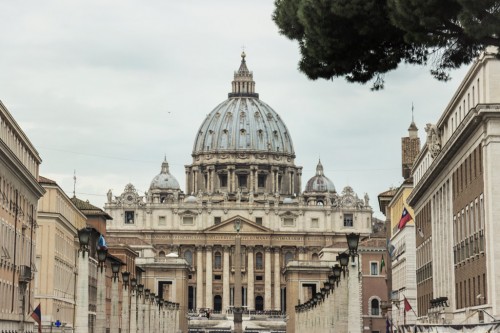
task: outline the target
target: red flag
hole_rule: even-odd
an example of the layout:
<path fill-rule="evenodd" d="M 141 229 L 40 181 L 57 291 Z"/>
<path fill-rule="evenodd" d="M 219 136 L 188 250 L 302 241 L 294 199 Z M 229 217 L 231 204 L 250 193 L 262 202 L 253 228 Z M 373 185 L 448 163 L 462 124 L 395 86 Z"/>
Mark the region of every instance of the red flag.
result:
<path fill-rule="evenodd" d="M 39 304 L 35 309 L 31 315 L 31 316 L 38 324 L 38 332 L 40 333 L 42 332 L 41 317 L 41 305 Z"/>
<path fill-rule="evenodd" d="M 406 298 L 405 296 L 404 298 L 404 308 L 405 312 L 407 312 L 411 310 L 412 310 L 412 308 L 410 304 Z"/>
<path fill-rule="evenodd" d="M 404 207 L 401 218 L 398 224 L 398 229 L 403 229 L 407 223 L 408 222 L 413 219 L 412 218 L 412 217 L 407 210 L 406 207 Z"/>

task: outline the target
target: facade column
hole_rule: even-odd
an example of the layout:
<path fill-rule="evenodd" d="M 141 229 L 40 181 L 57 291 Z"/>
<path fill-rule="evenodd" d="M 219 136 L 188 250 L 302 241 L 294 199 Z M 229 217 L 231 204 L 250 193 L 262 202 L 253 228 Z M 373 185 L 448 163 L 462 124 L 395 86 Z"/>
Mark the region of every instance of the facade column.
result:
<path fill-rule="evenodd" d="M 249 311 L 255 310 L 255 306 L 254 285 L 255 278 L 254 275 L 254 248 L 252 247 L 247 247 L 248 258 L 247 263 L 248 267 L 247 268 L 248 273 L 247 276 L 247 289 L 248 287 L 247 294 L 247 307 Z"/>
<path fill-rule="evenodd" d="M 297 194 L 300 194 L 301 192 L 301 179 L 302 173 L 302 169 L 301 167 L 297 169 L 297 187 L 296 185 L 297 190 Z"/>
<path fill-rule="evenodd" d="M 349 272 L 347 284 L 348 296 L 348 324 L 349 332 L 356 333 L 362 333 L 362 318 L 361 314 L 360 293 L 360 283 L 358 274 L 359 257 L 357 257 L 358 261 L 352 263 L 348 265 Z"/>
<path fill-rule="evenodd" d="M 88 250 L 80 250 L 78 253 L 78 265 L 77 288 L 76 293 L 75 316 L 75 333 L 88 333 L 89 331 L 88 323 L 89 319 L 89 312 L 88 308 L 89 300 L 89 293 L 88 289 L 89 281 L 89 267 Z"/>
<path fill-rule="evenodd" d="M 229 252 L 230 248 L 228 246 L 224 246 L 223 251 L 223 292 L 222 307 L 222 311 L 227 311 L 230 305 L 229 291 L 230 289 L 230 263 Z"/>
<path fill-rule="evenodd" d="M 257 193 L 259 189 L 258 184 L 258 169 L 256 166 L 256 169 L 254 171 L 254 176 L 255 174 L 254 179 L 254 192 L 256 192 Z"/>
<path fill-rule="evenodd" d="M 190 192 L 191 185 L 191 181 L 190 183 L 191 178 L 190 175 L 190 171 L 188 167 L 187 168 L 186 166 L 185 171 L 186 192 L 188 195 L 191 191 Z"/>
<path fill-rule="evenodd" d="M 264 291 L 265 295 L 264 306 L 264 310 L 272 310 L 271 295 L 272 295 L 271 282 L 272 277 L 271 276 L 271 247 L 266 247 L 265 250 L 265 270 L 264 279 L 265 284 Z"/>
<path fill-rule="evenodd" d="M 275 191 L 276 181 L 275 176 L 275 172 L 274 168 L 272 168 L 271 173 L 271 183 L 272 185 L 271 190 L 271 194 L 273 194 L 277 191 Z"/>
<path fill-rule="evenodd" d="M 212 268 L 212 247 L 207 245 L 206 250 L 206 293 L 205 302 L 206 308 L 213 309 L 213 300 L 212 281 L 213 277 Z"/>
<path fill-rule="evenodd" d="M 193 168 L 193 187 L 192 191 L 195 196 L 198 191 L 198 168 L 196 167 L 197 168 Z"/>
<path fill-rule="evenodd" d="M 97 270 L 97 289 L 96 312 L 96 333 L 106 333 L 106 303 L 105 299 L 106 295 L 106 276 L 104 263 L 102 263 L 102 267 L 99 267 L 100 263 L 99 262 Z"/>
<path fill-rule="evenodd" d="M 198 310 L 203 307 L 203 253 L 203 246 L 199 246 L 196 248 L 197 252 L 196 257 L 197 255 L 196 276 L 196 281 L 197 285 L 196 290 L 196 309 Z"/>
<path fill-rule="evenodd" d="M 281 293 L 281 279 L 280 258 L 280 248 L 275 248 L 274 251 L 274 305 L 274 310 L 281 310 L 281 303 L 280 305 L 281 299 L 280 300 Z"/>

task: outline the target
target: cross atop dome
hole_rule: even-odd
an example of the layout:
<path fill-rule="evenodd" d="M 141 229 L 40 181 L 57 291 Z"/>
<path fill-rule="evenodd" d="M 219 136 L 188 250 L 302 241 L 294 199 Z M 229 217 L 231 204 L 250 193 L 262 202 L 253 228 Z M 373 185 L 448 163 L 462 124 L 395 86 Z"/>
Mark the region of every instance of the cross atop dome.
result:
<path fill-rule="evenodd" d="M 316 176 L 322 176 L 324 175 L 323 168 L 320 159 L 316 168 Z"/>
<path fill-rule="evenodd" d="M 246 55 L 244 51 L 241 54 L 241 63 L 238 71 L 234 72 L 234 79 L 232 82 L 232 92 L 228 94 L 228 98 L 237 97 L 252 97 L 257 98 L 259 97 L 258 93 L 255 93 L 255 82 L 253 79 L 253 72 L 249 71 L 246 64 Z"/>

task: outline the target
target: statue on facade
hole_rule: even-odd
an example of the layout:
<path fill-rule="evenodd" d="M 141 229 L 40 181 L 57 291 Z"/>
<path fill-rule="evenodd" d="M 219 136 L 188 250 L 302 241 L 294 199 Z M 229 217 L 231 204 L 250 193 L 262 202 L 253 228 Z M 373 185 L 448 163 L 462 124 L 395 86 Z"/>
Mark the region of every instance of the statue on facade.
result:
<path fill-rule="evenodd" d="M 369 207 L 369 197 L 367 193 L 365 193 L 364 197 L 364 201 L 365 207 Z"/>
<path fill-rule="evenodd" d="M 427 145 L 432 157 L 435 158 L 439 153 L 441 149 L 441 147 L 439 135 L 437 126 L 433 124 L 428 123 L 425 128 L 425 130 L 427 134 Z"/>
<path fill-rule="evenodd" d="M 112 191 L 110 188 L 107 193 L 107 197 L 108 203 L 111 203 L 112 201 Z"/>
<path fill-rule="evenodd" d="M 173 195 L 174 199 L 174 202 L 177 203 L 179 199 L 179 195 L 178 191 L 174 191 Z"/>
<path fill-rule="evenodd" d="M 198 194 L 197 196 L 199 203 L 201 203 L 203 198 L 203 194 L 202 190 L 200 190 L 199 189 Z"/>
<path fill-rule="evenodd" d="M 241 202 L 241 188 L 238 188 L 236 194 L 236 200 L 238 203 Z"/>
<path fill-rule="evenodd" d="M 250 191 L 249 194 L 248 200 L 251 205 L 254 201 L 254 196 L 253 191 Z"/>
<path fill-rule="evenodd" d="M 223 199 L 224 203 L 227 203 L 228 201 L 228 192 L 223 192 Z"/>

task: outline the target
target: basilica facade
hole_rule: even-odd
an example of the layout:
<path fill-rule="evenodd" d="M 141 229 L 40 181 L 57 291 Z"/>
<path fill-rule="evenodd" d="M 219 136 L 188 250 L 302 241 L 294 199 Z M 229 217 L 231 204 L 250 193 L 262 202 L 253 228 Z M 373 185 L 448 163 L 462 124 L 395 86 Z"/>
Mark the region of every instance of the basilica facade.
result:
<path fill-rule="evenodd" d="M 315 175 L 310 175 L 303 189 L 301 167 L 296 165 L 292 137 L 283 120 L 272 108 L 261 100 L 256 92 L 252 72 L 248 70 L 243 52 L 239 69 L 235 72 L 229 97 L 209 113 L 195 135 L 191 163 L 185 167 L 186 184 L 184 191 L 170 171 L 166 158 L 161 164 L 160 173 L 153 178 L 148 191 L 143 195 L 138 193 L 133 184 L 128 184 L 119 196 L 109 192 L 105 210 L 113 219 L 107 223 L 107 235 L 115 243 L 128 245 L 140 254 L 135 264 L 142 269 L 141 278 L 146 287 L 163 299 L 179 303 L 182 309 L 192 310 L 208 309 L 225 312 L 234 305 L 234 271 L 235 220 L 241 223 L 242 301 L 245 309 L 259 311 L 286 311 L 287 294 L 284 269 L 289 261 L 318 261 L 322 249 L 345 243 L 345 234 L 353 232 L 368 236 L 371 232 L 372 209 L 367 195 L 361 198 L 348 186 L 339 191 L 324 173 L 322 163 L 318 162 Z M 301 293 L 293 292 L 306 300 L 321 287 L 315 279 L 300 281 Z M 185 272 L 167 263 L 171 257 L 184 258 L 188 268 Z M 179 288 L 179 284 L 186 284 L 187 288 Z"/>

